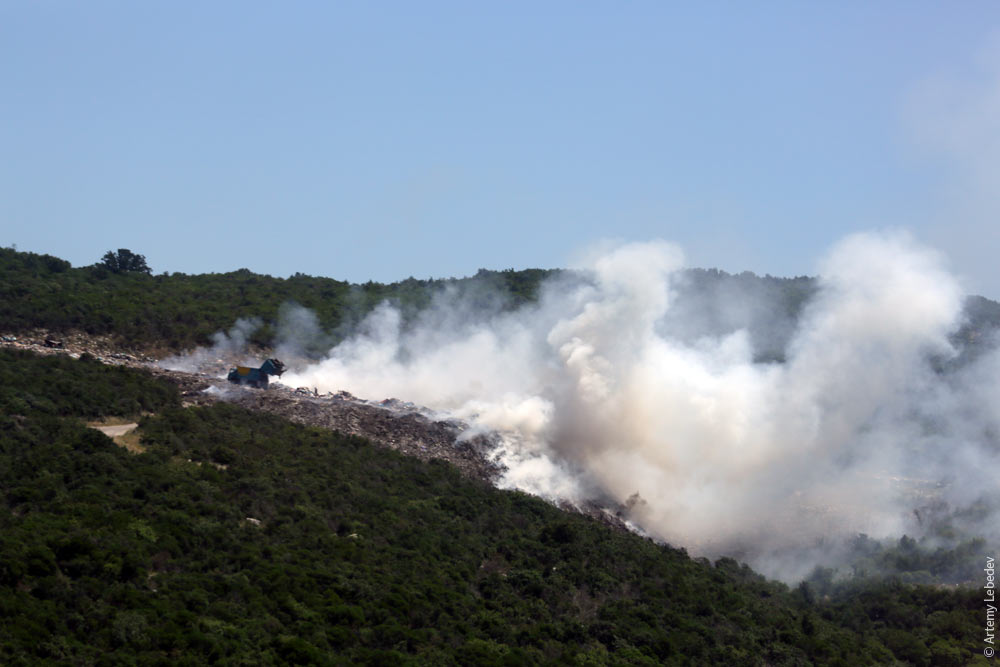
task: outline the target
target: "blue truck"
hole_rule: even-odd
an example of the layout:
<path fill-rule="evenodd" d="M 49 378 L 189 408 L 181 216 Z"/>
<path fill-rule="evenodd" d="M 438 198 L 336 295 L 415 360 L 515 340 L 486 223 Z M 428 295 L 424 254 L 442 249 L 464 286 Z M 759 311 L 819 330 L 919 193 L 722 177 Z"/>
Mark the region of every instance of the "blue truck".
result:
<path fill-rule="evenodd" d="M 270 375 L 276 375 L 280 378 L 285 369 L 283 363 L 277 359 L 272 358 L 267 360 L 258 368 L 252 368 L 244 366 L 239 366 L 231 369 L 227 377 L 229 382 L 236 384 L 265 389 L 268 387 Z"/>

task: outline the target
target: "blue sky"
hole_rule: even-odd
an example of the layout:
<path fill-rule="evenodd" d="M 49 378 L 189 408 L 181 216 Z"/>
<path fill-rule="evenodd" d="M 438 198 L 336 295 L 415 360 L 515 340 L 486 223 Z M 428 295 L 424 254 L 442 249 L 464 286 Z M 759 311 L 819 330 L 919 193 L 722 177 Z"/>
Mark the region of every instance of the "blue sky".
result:
<path fill-rule="evenodd" d="M 580 249 L 603 239 L 669 239 L 684 247 L 692 265 L 779 275 L 811 274 L 824 250 L 845 234 L 862 229 L 904 227 L 947 254 L 972 291 L 1000 298 L 1000 279 L 993 271 L 1000 248 L 1000 102 L 1000 2 L 547 2 L 426 2 L 0 2 L 0 245 L 61 256 L 78 265 L 93 263 L 108 249 L 126 247 L 145 255 L 154 271 L 217 272 L 243 267 L 280 277 L 300 271 L 355 281 L 458 276 L 489 269 L 565 266 Z"/>

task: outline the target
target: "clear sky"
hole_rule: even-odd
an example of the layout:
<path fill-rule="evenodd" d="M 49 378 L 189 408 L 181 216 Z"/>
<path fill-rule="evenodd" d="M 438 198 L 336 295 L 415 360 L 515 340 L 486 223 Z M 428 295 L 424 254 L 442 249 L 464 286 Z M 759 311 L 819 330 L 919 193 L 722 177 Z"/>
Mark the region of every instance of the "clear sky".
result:
<path fill-rule="evenodd" d="M 1000 2 L 929 2 L 909 0 L 814 2 L 438 2 L 66 2 L 0 0 L 0 245 L 61 256 L 77 265 L 95 263 L 107 249 L 125 247 L 145 255 L 153 271 L 216 272 L 243 267 L 281 277 L 300 272 L 356 281 L 458 276 L 490 269 L 564 266 L 579 249 L 602 239 L 670 239 L 684 246 L 692 265 L 779 275 L 812 274 L 823 251 L 850 231 L 901 226 L 947 253 L 971 290 L 1000 299 L 1000 279 L 994 270 L 1000 245 Z"/>

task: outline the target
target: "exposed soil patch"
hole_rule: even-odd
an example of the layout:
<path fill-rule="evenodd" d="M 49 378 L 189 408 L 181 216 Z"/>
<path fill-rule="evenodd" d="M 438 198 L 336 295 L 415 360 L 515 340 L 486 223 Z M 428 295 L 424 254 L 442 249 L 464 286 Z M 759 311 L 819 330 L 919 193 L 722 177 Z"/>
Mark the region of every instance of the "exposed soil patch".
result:
<path fill-rule="evenodd" d="M 113 438 L 118 436 L 122 436 L 128 433 L 138 427 L 138 424 L 134 423 L 124 424 L 105 426 L 91 426 L 94 428 Z"/>
<path fill-rule="evenodd" d="M 91 423 L 87 425 L 102 432 L 106 435 L 112 438 L 117 445 L 124 448 L 133 453 L 141 453 L 145 451 L 145 447 L 141 446 L 141 434 L 136 430 L 139 424 L 135 423 L 101 424 L 102 423 Z"/>

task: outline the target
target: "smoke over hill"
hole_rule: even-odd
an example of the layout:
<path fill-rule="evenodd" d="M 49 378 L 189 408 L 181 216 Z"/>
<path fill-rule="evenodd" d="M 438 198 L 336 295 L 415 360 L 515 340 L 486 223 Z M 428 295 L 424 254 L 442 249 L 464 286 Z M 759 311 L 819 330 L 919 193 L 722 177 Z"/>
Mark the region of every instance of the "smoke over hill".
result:
<path fill-rule="evenodd" d="M 699 322 L 699 309 L 672 310 L 684 288 L 682 251 L 665 242 L 622 245 L 546 283 L 539 303 L 513 311 L 487 309 L 446 291 L 412 323 L 386 303 L 371 313 L 355 334 L 332 349 L 326 359 L 285 376 L 286 383 L 377 398 L 394 396 L 429 406 L 504 435 L 496 456 L 508 468 L 502 484 L 570 503 L 596 499 L 628 507 L 627 518 L 648 534 L 705 554 L 735 553 L 771 575 L 792 579 L 830 555 L 826 537 L 863 532 L 873 536 L 914 534 L 922 514 L 964 508 L 997 491 L 995 462 L 1000 412 L 1000 356 L 995 348 L 964 365 L 948 364 L 957 354 L 948 338 L 962 323 L 962 291 L 936 254 L 897 234 L 851 236 L 833 248 L 820 267 L 816 289 L 795 322 L 775 311 L 775 303 L 712 303 L 714 321 Z M 739 309 L 783 331 L 783 363 L 759 361 L 775 355 L 745 329 L 719 332 L 718 310 Z"/>

